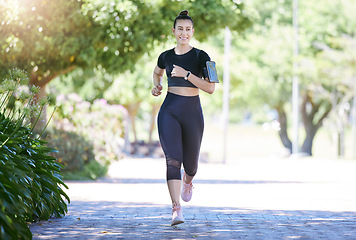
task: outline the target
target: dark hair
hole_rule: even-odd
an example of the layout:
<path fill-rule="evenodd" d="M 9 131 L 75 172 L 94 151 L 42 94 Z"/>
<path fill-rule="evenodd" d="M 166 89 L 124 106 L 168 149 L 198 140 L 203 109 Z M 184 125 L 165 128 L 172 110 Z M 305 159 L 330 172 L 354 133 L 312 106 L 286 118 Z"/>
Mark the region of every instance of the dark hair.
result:
<path fill-rule="evenodd" d="M 173 28 L 175 28 L 177 21 L 178 20 L 190 20 L 194 26 L 194 24 L 193 20 L 189 15 L 189 14 L 188 10 L 184 10 L 180 12 L 180 14 L 176 17 L 174 21 Z"/>

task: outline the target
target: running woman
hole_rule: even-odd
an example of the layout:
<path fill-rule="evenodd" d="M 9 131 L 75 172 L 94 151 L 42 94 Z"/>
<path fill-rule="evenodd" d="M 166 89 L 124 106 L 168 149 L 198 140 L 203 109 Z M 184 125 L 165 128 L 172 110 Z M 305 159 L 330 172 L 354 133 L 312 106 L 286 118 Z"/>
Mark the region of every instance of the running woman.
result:
<path fill-rule="evenodd" d="M 180 196 L 185 203 L 191 200 L 193 186 L 192 181 L 197 172 L 199 155 L 204 127 L 204 120 L 199 95 L 200 90 L 212 94 L 215 89 L 215 83 L 211 83 L 203 77 L 203 70 L 207 61 L 210 61 L 210 56 L 204 51 L 193 47 L 189 44 L 195 31 L 193 21 L 187 10 L 183 10 L 175 19 L 173 26 L 172 31 L 176 39 L 176 46 L 160 54 L 158 61 L 153 73 L 153 82 L 154 86 L 151 92 L 153 96 L 157 96 L 161 95 L 162 89 L 162 80 L 165 70 L 167 75 L 168 87 L 167 94 L 158 114 L 158 131 L 161 145 L 165 154 L 167 171 L 166 176 L 168 188 L 172 202 L 172 226 L 183 223 L 184 219 L 182 209 L 180 203 Z M 181 169 L 182 163 L 184 170 L 181 175 Z"/>

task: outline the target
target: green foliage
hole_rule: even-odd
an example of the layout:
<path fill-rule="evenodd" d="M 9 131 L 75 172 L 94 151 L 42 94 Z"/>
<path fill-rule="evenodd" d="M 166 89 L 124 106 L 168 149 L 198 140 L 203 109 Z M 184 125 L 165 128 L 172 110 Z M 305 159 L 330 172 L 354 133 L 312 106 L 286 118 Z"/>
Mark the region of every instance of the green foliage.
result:
<path fill-rule="evenodd" d="M 171 30 L 174 20 L 181 10 L 185 9 L 189 9 L 191 15 L 194 19 L 199 30 L 196 35 L 197 39 L 204 40 L 218 29 L 229 25 L 233 30 L 242 31 L 250 24 L 247 14 L 243 11 L 244 5 L 243 3 L 238 4 L 230 0 L 218 1 L 214 0 L 206 1 L 189 1 L 189 2 L 169 0 L 157 1 L 117 1 L 111 2 L 99 0 L 86 1 L 82 8 L 84 14 L 92 16 L 95 24 L 100 26 L 101 30 L 99 33 L 102 37 L 101 48 L 98 58 L 102 66 L 110 72 L 122 72 L 128 69 L 132 70 L 138 59 L 153 48 L 155 44 L 161 43 L 166 41 L 172 37 Z M 231 16 L 226 19 L 226 15 Z"/>
<path fill-rule="evenodd" d="M 294 59 L 298 64 L 298 71 L 293 73 L 292 63 L 293 57 L 292 52 L 293 34 L 291 13 L 292 7 L 292 1 L 267 2 L 259 0 L 249 2 L 249 6 L 258 10 L 259 21 L 246 35 L 245 39 L 237 42 L 236 46 L 241 50 L 239 60 L 241 66 L 242 78 L 245 83 L 241 88 L 242 102 L 249 106 L 255 103 L 255 107 L 267 104 L 272 108 L 286 111 L 290 107 L 292 92 L 292 80 L 293 74 L 299 77 L 301 114 L 306 134 L 303 151 L 310 147 L 313 138 L 327 116 L 331 115 L 330 110 L 332 105 L 335 112 L 345 112 L 345 103 L 349 102 L 354 93 L 351 82 L 354 75 L 352 60 L 352 47 L 340 43 L 347 39 L 354 39 L 355 29 L 349 27 L 356 25 L 356 20 L 349 14 L 356 11 L 356 4 L 345 1 L 324 0 L 318 4 L 309 1 L 299 1 L 299 59 Z M 311 153 L 310 148 L 306 151 Z M 345 116 L 338 116 L 345 119 Z"/>
<path fill-rule="evenodd" d="M 71 180 L 95 180 L 99 178 L 100 177 L 105 176 L 108 170 L 108 165 L 104 166 L 99 163 L 96 161 L 90 161 L 88 164 L 84 165 L 83 169 L 81 171 L 65 172 L 63 173 L 64 179 Z"/>
<path fill-rule="evenodd" d="M 80 175 L 80 178 L 95 179 L 106 174 L 107 167 L 111 162 L 122 158 L 124 153 L 125 141 L 124 137 L 126 129 L 124 123 L 126 115 L 125 109 L 119 105 L 109 105 L 104 99 L 96 100 L 92 103 L 83 100 L 76 94 L 69 94 L 67 95 L 59 95 L 57 98 L 57 110 L 52 119 L 53 123 L 49 129 L 46 140 L 59 152 L 53 154 L 64 166 L 64 173 L 66 178 L 78 179 L 75 174 Z"/>
<path fill-rule="evenodd" d="M 55 156 L 58 162 L 64 165 L 63 173 L 70 172 L 79 171 L 83 169 L 86 164 L 95 159 L 95 156 L 93 152 L 93 146 L 83 137 L 74 132 L 65 131 L 62 129 L 57 129 L 54 127 L 48 128 L 46 140 L 48 142 L 48 146 L 52 147 L 57 150 L 50 155 Z"/>
<path fill-rule="evenodd" d="M 153 70 L 155 66 L 160 52 L 158 52 L 156 48 L 153 54 L 145 54 L 141 59 L 137 61 L 134 71 L 127 71 L 121 74 L 114 75 L 112 85 L 106 89 L 103 96 L 110 102 L 117 103 L 123 105 L 130 104 L 136 102 L 157 102 L 158 98 L 153 98 L 150 91 L 153 85 L 152 80 L 152 76 Z M 166 82 L 163 82 L 164 90 L 166 90 Z"/>
<path fill-rule="evenodd" d="M 232 86 L 236 85 L 232 90 L 232 104 L 240 104 L 250 107 L 260 107 L 267 104 L 273 107 L 283 105 L 291 100 L 293 70 L 292 66 L 293 50 L 292 1 L 269 1 L 255 0 L 246 2 L 248 11 L 255 11 L 255 17 L 256 21 L 252 28 L 248 29 L 244 36 L 234 36 L 238 39 L 233 43 L 232 54 L 232 61 L 235 66 L 236 71 L 232 71 Z M 316 4 L 309 1 L 301 1 L 299 7 L 299 33 L 300 55 L 298 59 L 299 63 L 299 76 L 302 93 L 316 87 L 322 87 L 328 89 L 334 89 L 335 84 L 345 77 L 345 72 L 350 72 L 350 65 L 340 62 L 332 64 L 342 70 L 336 75 L 322 69 L 326 62 L 319 57 L 321 51 L 338 48 L 332 41 L 344 34 L 354 36 L 354 29 L 348 28 L 356 23 L 350 16 L 351 9 L 355 9 L 355 3 L 341 1 L 323 0 L 323 4 Z M 343 50 L 345 54 L 350 50 Z M 326 46 L 325 49 L 319 46 Z"/>
<path fill-rule="evenodd" d="M 353 36 L 356 34 L 356 23 L 354 15 L 356 8 L 356 1 L 343 1 L 323 0 L 319 5 L 309 1 L 300 1 L 300 24 L 301 28 L 300 32 L 302 41 L 304 42 L 302 50 L 304 54 L 308 54 L 307 50 L 313 53 L 320 51 L 319 49 L 314 46 L 315 42 L 320 42 L 325 44 L 329 44 L 332 38 L 339 37 L 343 34 L 347 34 Z"/>
<path fill-rule="evenodd" d="M 111 1 L 95 0 L 82 0 L 50 1 L 36 0 L 23 2 L 10 0 L 0 1 L 0 36 L 0 52 L 1 58 L 0 73 L 12 67 L 17 66 L 31 72 L 30 84 L 41 86 L 41 94 L 45 95 L 45 85 L 56 77 L 77 69 L 74 74 L 83 78 L 75 78 L 75 83 L 69 84 L 75 88 L 81 88 L 80 93 L 87 100 L 92 101 L 96 98 L 103 98 L 105 89 L 115 81 L 107 74 L 116 74 L 134 70 L 139 59 L 152 50 L 156 46 L 173 39 L 171 29 L 174 20 L 181 10 L 188 9 L 194 19 L 197 28 L 196 35 L 197 40 L 205 40 L 219 29 L 229 26 L 232 30 L 241 32 L 251 24 L 249 12 L 244 11 L 244 3 L 232 0 L 207 0 L 203 1 L 149 0 L 115 0 Z M 96 73 L 101 77 L 87 77 L 87 69 Z M 137 76 L 132 76 L 133 81 L 138 80 Z M 133 83 L 131 87 L 142 85 Z M 127 89 L 126 93 L 131 93 L 131 89 Z"/>
<path fill-rule="evenodd" d="M 96 99 L 104 98 L 103 97 L 105 90 L 111 86 L 114 80 L 114 75 L 110 74 L 102 67 L 99 67 L 92 70 L 77 69 L 69 74 L 60 76 L 52 81 L 50 86 L 53 91 L 58 92 L 62 94 L 69 94 L 75 91 L 79 96 L 87 101 L 92 102 Z"/>
<path fill-rule="evenodd" d="M 19 1 L 5 0 L 0 9 L 0 15 L 5 16 L 1 25 L 0 32 L 2 36 L 0 43 L 2 53 L 2 67 L 6 68 L 10 66 L 15 66 L 24 69 L 30 72 L 35 68 L 39 75 L 46 75 L 55 73 L 67 68 L 72 65 L 77 58 L 85 53 L 90 53 L 93 48 L 91 45 L 93 37 L 89 38 L 90 18 L 82 15 L 80 11 L 81 1 L 43 1 L 39 0 L 19 2 Z M 80 59 L 78 59 L 75 64 L 84 66 L 87 63 Z M 80 48 L 86 49 L 80 52 Z"/>
<path fill-rule="evenodd" d="M 319 3 L 308 1 L 299 1 L 299 56 L 296 60 L 299 68 L 295 74 L 299 77 L 301 110 L 307 110 L 300 115 L 307 116 L 303 118 L 304 128 L 307 134 L 315 134 L 310 130 L 312 126 L 318 128 L 327 116 L 338 115 L 337 118 L 348 119 L 351 99 L 354 95 L 355 57 L 355 27 L 356 22 L 353 16 L 356 9 L 356 2 L 324 0 Z M 274 1 L 252 0 L 254 1 L 246 1 L 245 9 L 253 15 L 254 25 L 242 34 L 233 33 L 231 52 L 230 116 L 235 119 L 247 112 L 252 112 L 253 116 L 276 109 L 284 109 L 289 124 L 290 118 L 292 95 L 294 30 L 292 23 L 292 0 Z M 223 64 L 224 38 L 224 33 L 217 32 L 207 43 L 214 47 L 209 48 L 210 53 L 219 52 L 215 56 L 220 73 L 219 64 Z M 218 94 L 222 97 L 222 92 L 217 88 L 212 99 Z M 309 101 L 301 101 L 307 97 Z M 333 110 L 329 112 L 332 104 Z M 268 120 L 267 114 L 264 120 Z"/>
<path fill-rule="evenodd" d="M 25 69 L 29 72 L 33 72 L 39 77 L 39 81 L 52 78 L 77 67 L 88 69 L 104 67 L 110 73 L 124 72 L 129 69 L 133 69 L 137 60 L 152 49 L 156 45 L 167 41 L 172 38 L 171 29 L 174 19 L 181 10 L 188 8 L 196 22 L 196 26 L 200 29 L 196 35 L 199 40 L 205 39 L 219 29 L 229 25 L 233 30 L 241 31 L 250 25 L 249 15 L 244 10 L 244 4 L 229 0 L 189 1 L 189 2 L 169 0 L 151 1 L 152 0 L 142 1 L 137 0 L 131 1 L 113 0 L 115 1 L 89 0 L 46 1 L 36 0 L 23 2 L 10 0 L 0 1 L 0 21 L 0 50 L 1 56 L 0 73 L 14 66 Z"/>
<path fill-rule="evenodd" d="M 64 165 L 62 172 L 65 180 L 94 180 L 105 175 L 108 169 L 108 164 L 103 165 L 99 163 L 95 160 L 94 148 L 92 142 L 90 142 L 82 136 L 77 133 L 68 131 L 51 126 L 48 130 L 46 140 L 48 142 L 48 146 L 52 147 L 58 151 L 52 152 L 51 156 L 55 157 L 60 164 Z"/>
<path fill-rule="evenodd" d="M 17 116 L 14 111 L 8 108 L 8 103 L 17 87 L 6 87 L 2 86 L 2 89 L 8 89 L 1 94 L 0 111 L 0 239 L 30 239 L 32 235 L 26 223 L 39 219 L 47 220 L 52 216 L 58 217 L 64 216 L 67 211 L 67 204 L 65 200 L 70 201 L 68 197 L 61 187 L 68 187 L 63 182 L 61 173 L 62 165 L 56 162 L 55 158 L 49 155 L 54 149 L 47 147 L 45 141 L 33 138 L 31 129 L 23 125 L 25 117 L 28 117 L 28 112 L 17 109 Z M 21 77 L 22 73 L 18 71 L 12 71 L 9 76 Z"/>

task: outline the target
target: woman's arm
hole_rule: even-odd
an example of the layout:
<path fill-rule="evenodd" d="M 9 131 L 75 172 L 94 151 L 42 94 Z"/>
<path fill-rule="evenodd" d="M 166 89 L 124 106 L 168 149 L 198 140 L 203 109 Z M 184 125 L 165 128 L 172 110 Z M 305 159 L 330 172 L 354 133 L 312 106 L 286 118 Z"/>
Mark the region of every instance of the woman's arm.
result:
<path fill-rule="evenodd" d="M 215 88 L 215 83 L 212 83 L 197 76 L 191 73 L 187 79 L 189 81 L 197 87 L 207 93 L 211 94 L 214 92 Z M 186 77 L 188 73 L 188 71 L 181 67 L 176 65 L 173 65 L 173 69 L 171 73 L 172 76 L 177 77 Z"/>
<path fill-rule="evenodd" d="M 162 83 L 162 78 L 164 73 L 164 69 L 162 69 L 157 66 L 156 66 L 153 72 L 153 82 L 154 86 L 151 91 L 151 92 L 153 96 L 157 96 L 161 95 L 162 88 L 161 81 Z"/>

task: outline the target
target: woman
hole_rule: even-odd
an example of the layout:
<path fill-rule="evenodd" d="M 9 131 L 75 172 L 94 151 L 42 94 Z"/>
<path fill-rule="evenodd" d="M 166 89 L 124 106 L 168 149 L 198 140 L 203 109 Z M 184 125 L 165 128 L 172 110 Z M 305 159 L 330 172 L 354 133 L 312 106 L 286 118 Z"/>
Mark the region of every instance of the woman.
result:
<path fill-rule="evenodd" d="M 196 49 L 189 44 L 195 30 L 193 26 L 193 20 L 188 14 L 187 10 L 180 13 L 175 19 L 172 30 L 177 42 L 176 47 L 160 54 L 158 61 L 153 73 L 153 80 L 154 86 L 151 92 L 153 96 L 160 96 L 162 89 L 161 83 L 165 69 L 169 86 L 167 95 L 161 107 L 158 117 L 158 131 L 161 144 L 166 157 L 167 173 L 167 183 L 172 203 L 172 226 L 183 223 L 184 219 L 180 203 L 180 196 L 187 202 L 191 200 L 193 187 L 192 181 L 197 171 L 199 154 L 204 126 L 204 121 L 199 96 L 200 89 L 210 94 L 214 92 L 215 88 L 215 84 L 203 79 L 203 68 L 205 67 L 206 61 L 210 61 L 210 57 L 202 50 Z M 184 170 L 182 179 L 180 168 L 183 163 Z"/>

